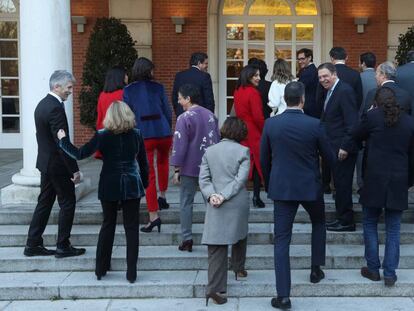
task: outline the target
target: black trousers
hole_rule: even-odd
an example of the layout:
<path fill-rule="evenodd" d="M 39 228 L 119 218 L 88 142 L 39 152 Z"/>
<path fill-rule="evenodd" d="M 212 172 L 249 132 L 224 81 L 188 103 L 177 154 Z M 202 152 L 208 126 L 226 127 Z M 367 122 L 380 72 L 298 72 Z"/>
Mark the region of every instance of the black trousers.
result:
<path fill-rule="evenodd" d="M 253 165 L 252 177 L 253 179 L 253 196 L 258 198 L 260 197 L 261 179 L 257 169 L 255 165 Z"/>
<path fill-rule="evenodd" d="M 132 277 L 136 276 L 139 244 L 139 213 L 140 199 L 130 199 L 132 200 L 118 201 L 101 201 L 103 213 L 103 222 L 100 230 L 97 247 L 96 256 L 96 275 L 101 275 L 109 269 L 110 265 L 115 232 L 118 206 L 122 209 L 123 215 L 123 222 L 126 238 L 126 244 L 127 272 L 128 276 Z"/>
<path fill-rule="evenodd" d="M 336 217 L 343 225 L 354 224 L 353 206 L 352 197 L 353 176 L 357 158 L 357 154 L 352 154 L 348 154 L 348 156 L 345 160 L 341 161 L 337 161 L 335 166 L 333 170 L 333 178 L 336 191 L 335 203 L 336 211 Z"/>
<path fill-rule="evenodd" d="M 321 169 L 322 181 L 324 189 L 329 187 L 330 189 L 331 177 L 332 179 L 331 173 L 331 169 L 327 162 L 322 157 L 321 164 Z"/>
<path fill-rule="evenodd" d="M 275 267 L 277 295 L 281 297 L 290 297 L 291 281 L 290 263 L 289 252 L 290 244 L 292 233 L 292 227 L 299 204 L 303 206 L 309 215 L 312 223 L 311 250 L 311 265 L 325 265 L 326 242 L 325 211 L 322 194 L 318 201 L 274 201 L 274 261 Z"/>
<path fill-rule="evenodd" d="M 27 246 L 34 247 L 34 246 L 43 245 L 43 241 L 42 236 L 46 227 L 55 199 L 57 198 L 60 209 L 58 223 L 57 248 L 64 248 L 70 246 L 70 240 L 69 240 L 73 222 L 76 202 L 74 183 L 71 180 L 69 175 L 54 175 L 41 173 L 41 178 L 40 193 L 38 197 L 38 202 L 32 218 L 28 233 Z"/>

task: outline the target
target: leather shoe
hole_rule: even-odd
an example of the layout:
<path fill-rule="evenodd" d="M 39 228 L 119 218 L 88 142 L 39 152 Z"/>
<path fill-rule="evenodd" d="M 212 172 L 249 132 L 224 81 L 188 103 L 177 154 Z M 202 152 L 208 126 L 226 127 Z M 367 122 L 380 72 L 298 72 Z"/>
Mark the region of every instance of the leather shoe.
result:
<path fill-rule="evenodd" d="M 323 279 L 325 278 L 325 275 L 323 271 L 320 267 L 321 266 L 312 266 L 311 271 L 310 278 L 310 282 L 313 283 L 318 283 Z"/>
<path fill-rule="evenodd" d="M 181 251 L 185 251 L 192 252 L 193 240 L 191 239 L 189 240 L 184 241 L 179 245 L 178 249 Z"/>
<path fill-rule="evenodd" d="M 333 225 L 327 226 L 326 230 L 330 231 L 339 232 L 354 232 L 356 231 L 356 227 L 355 224 L 352 224 L 344 225 L 339 222 L 337 222 L 337 223 Z"/>
<path fill-rule="evenodd" d="M 373 272 L 368 269 L 368 267 L 362 267 L 360 272 L 362 276 L 366 278 L 371 280 L 372 281 L 379 281 L 381 280 L 380 275 L 378 272 Z"/>
<path fill-rule="evenodd" d="M 157 201 L 158 201 L 159 208 L 160 210 L 167 209 L 170 207 L 166 200 L 166 198 L 158 197 Z"/>
<path fill-rule="evenodd" d="M 291 301 L 290 301 L 289 297 L 276 297 L 278 298 L 273 298 L 271 299 L 271 303 L 272 307 L 285 310 L 291 308 Z"/>
<path fill-rule="evenodd" d="M 265 203 L 262 201 L 260 197 L 253 197 L 252 202 L 253 202 L 253 206 L 257 208 L 263 208 L 265 207 Z"/>
<path fill-rule="evenodd" d="M 329 185 L 325 185 L 324 184 L 323 189 L 324 194 L 331 194 L 332 192 L 330 185 L 328 184 Z"/>
<path fill-rule="evenodd" d="M 55 257 L 58 258 L 71 257 L 75 256 L 79 256 L 85 254 L 86 250 L 83 248 L 76 248 L 72 246 L 69 246 L 65 248 L 57 248 L 56 250 Z"/>
<path fill-rule="evenodd" d="M 390 287 L 394 286 L 397 280 L 397 276 L 396 275 L 392 277 L 385 277 L 384 275 L 384 285 L 388 287 Z"/>
<path fill-rule="evenodd" d="M 55 251 L 54 250 L 50 250 L 46 248 L 42 245 L 37 245 L 39 246 L 29 247 L 31 246 L 26 246 L 24 250 L 24 255 L 29 257 L 36 256 L 46 256 L 55 255 Z"/>
<path fill-rule="evenodd" d="M 326 222 L 326 226 L 332 226 L 337 224 L 338 223 L 340 222 L 336 219 L 333 220 L 327 221 Z"/>

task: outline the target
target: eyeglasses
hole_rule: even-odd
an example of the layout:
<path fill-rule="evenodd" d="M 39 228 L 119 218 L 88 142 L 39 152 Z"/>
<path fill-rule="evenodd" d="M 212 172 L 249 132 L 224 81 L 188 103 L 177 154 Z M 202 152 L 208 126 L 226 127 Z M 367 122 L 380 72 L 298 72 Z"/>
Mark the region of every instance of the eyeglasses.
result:
<path fill-rule="evenodd" d="M 305 57 L 300 57 L 302 58 L 297 58 L 297 61 L 303 61 L 307 58 Z"/>

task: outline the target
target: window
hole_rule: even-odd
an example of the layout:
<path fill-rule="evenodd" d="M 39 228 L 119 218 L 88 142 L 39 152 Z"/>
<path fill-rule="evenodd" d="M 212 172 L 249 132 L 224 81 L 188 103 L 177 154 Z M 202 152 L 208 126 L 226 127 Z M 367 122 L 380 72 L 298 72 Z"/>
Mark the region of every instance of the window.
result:
<path fill-rule="evenodd" d="M 225 48 L 225 52 L 219 54 L 226 56 L 220 61 L 226 71 L 222 71 L 226 82 L 224 92 L 227 104 L 226 111 L 228 115 L 233 105 L 233 94 L 241 70 L 247 63 L 250 58 L 254 57 L 265 60 L 269 70 L 267 77 L 271 76 L 274 61 L 278 58 L 283 58 L 291 64 L 291 71 L 295 76 L 298 67 L 296 61 L 296 51 L 305 47 L 313 50 L 316 57 L 318 27 L 319 23 L 317 2 L 313 0 L 224 0 L 222 8 L 222 24 L 226 35 L 222 37 L 225 41 L 221 46 Z M 219 102 L 223 102 L 223 97 Z"/>

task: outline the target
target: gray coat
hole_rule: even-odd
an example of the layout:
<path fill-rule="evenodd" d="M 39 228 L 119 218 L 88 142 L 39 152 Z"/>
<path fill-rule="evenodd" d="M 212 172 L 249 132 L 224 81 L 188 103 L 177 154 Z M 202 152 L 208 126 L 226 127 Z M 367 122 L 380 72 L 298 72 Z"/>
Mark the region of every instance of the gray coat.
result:
<path fill-rule="evenodd" d="M 248 178 L 250 163 L 249 149 L 232 140 L 224 139 L 222 141 L 208 148 L 203 156 L 200 168 L 199 183 L 200 189 L 206 201 L 214 193 L 218 193 L 222 194 L 225 200 L 219 208 L 215 208 L 206 202 L 206 213 L 202 240 L 202 244 L 215 245 L 231 245 L 236 243 L 240 240 L 246 238 L 248 230 L 249 200 L 249 196 L 246 187 L 246 182 Z"/>

